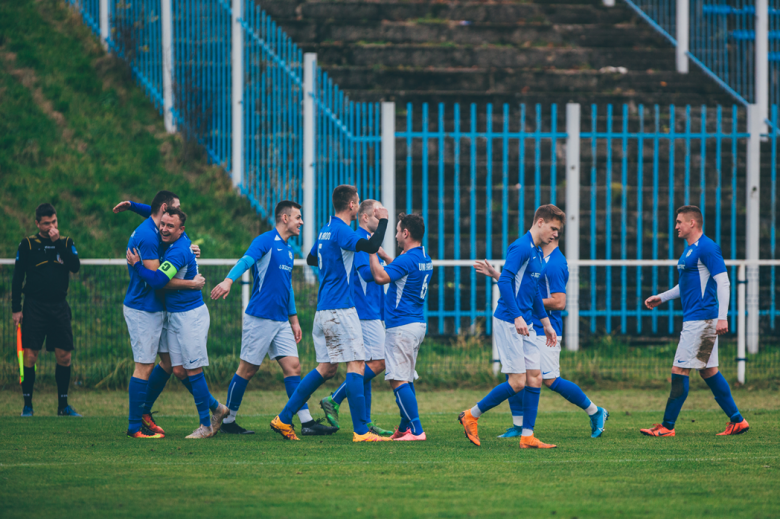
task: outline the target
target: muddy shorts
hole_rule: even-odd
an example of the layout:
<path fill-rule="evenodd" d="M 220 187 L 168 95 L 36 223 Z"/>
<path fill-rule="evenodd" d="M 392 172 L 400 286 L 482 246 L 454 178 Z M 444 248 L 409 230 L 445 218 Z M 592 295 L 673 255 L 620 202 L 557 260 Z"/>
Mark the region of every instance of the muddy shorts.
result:
<path fill-rule="evenodd" d="M 386 329 L 385 352 L 385 359 L 386 367 L 385 380 L 414 382 L 416 375 L 415 366 L 420 347 L 426 333 L 427 325 L 423 323 L 411 323 L 404 325 Z"/>
<path fill-rule="evenodd" d="M 716 333 L 717 319 L 689 321 L 684 322 L 673 365 L 682 368 L 695 369 L 699 370 L 718 366 L 718 337 Z"/>
<path fill-rule="evenodd" d="M 361 324 L 356 309 L 352 307 L 343 309 L 320 310 L 316 312 L 314 320 L 312 333 L 316 356 L 317 363 L 342 363 L 354 361 L 362 361 L 366 359 Z"/>

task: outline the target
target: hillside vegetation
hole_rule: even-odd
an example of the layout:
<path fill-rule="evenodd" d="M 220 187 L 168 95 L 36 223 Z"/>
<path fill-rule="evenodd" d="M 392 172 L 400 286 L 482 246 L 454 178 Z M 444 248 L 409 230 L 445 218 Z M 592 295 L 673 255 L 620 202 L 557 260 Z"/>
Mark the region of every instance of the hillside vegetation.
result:
<path fill-rule="evenodd" d="M 35 232 L 34 209 L 41 202 L 52 202 L 58 210 L 61 234 L 73 236 L 82 258 L 117 257 L 122 255 L 131 231 L 139 224 L 139 218 L 131 214 L 114 215 L 110 210 L 117 201 L 128 199 L 149 202 L 159 188 L 172 190 L 181 197 L 183 210 L 188 213 L 187 232 L 203 249 L 203 257 L 239 257 L 254 236 L 266 226 L 247 202 L 233 191 L 229 177 L 219 166 L 209 165 L 198 147 L 186 144 L 179 135 L 166 135 L 160 115 L 135 82 L 125 63 L 105 53 L 92 33 L 63 2 L 54 0 L 1 0 L 0 5 L 0 210 L 0 257 L 14 257 L 20 238 Z"/>

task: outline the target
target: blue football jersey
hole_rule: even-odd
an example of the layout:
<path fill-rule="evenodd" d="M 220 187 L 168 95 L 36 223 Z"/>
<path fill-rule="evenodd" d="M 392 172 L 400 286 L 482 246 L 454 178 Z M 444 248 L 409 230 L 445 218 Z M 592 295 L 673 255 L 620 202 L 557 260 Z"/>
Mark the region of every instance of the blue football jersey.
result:
<path fill-rule="evenodd" d="M 717 296 L 717 284 L 712 277 L 727 271 L 720 247 L 712 240 L 703 234 L 698 241 L 686 247 L 678 262 L 679 284 L 683 310 L 683 321 L 709 320 L 717 318 L 719 313 L 719 306 Z"/>
<path fill-rule="evenodd" d="M 527 324 L 533 324 L 534 312 L 543 318 L 548 316 L 544 310 L 538 285 L 545 265 L 541 249 L 534 244 L 530 231 L 513 242 L 508 249 L 505 263 L 501 273 L 501 278 L 506 282 L 510 282 L 515 299 L 515 306 Z M 503 295 L 498 302 L 494 317 L 512 323 L 518 315 L 514 315 Z"/>
<path fill-rule="evenodd" d="M 391 279 L 385 300 L 385 309 L 384 316 L 387 329 L 417 322 L 425 322 L 423 310 L 428 291 L 428 284 L 432 275 L 433 267 L 432 260 L 426 253 L 424 247 L 416 247 L 397 257 L 384 269 Z"/>
<path fill-rule="evenodd" d="M 351 278 L 352 296 L 360 320 L 383 320 L 385 292 L 383 287 L 375 283 L 371 275 L 369 261 L 369 254 L 365 252 L 356 252 L 354 261 L 355 265 L 355 272 Z M 360 238 L 368 239 L 372 236 L 368 231 L 362 228 L 358 228 L 357 232 Z M 385 262 L 379 257 L 379 265 L 386 266 Z"/>
<path fill-rule="evenodd" d="M 294 262 L 294 257 L 292 248 L 279 234 L 275 228 L 255 238 L 245 254 L 253 259 L 252 273 L 254 282 L 251 297 L 246 310 L 246 314 L 256 317 L 277 321 L 287 321 L 289 317 L 289 305 L 292 294 L 292 274 Z"/>
<path fill-rule="evenodd" d="M 551 254 L 544 258 L 546 264 L 543 271 L 543 276 L 539 284 L 539 288 L 543 299 L 548 299 L 555 293 L 566 293 L 566 286 L 568 281 L 569 275 L 568 265 L 565 257 L 559 248 L 555 248 Z M 555 311 L 547 311 L 548 316 L 552 326 L 558 336 L 562 337 L 562 311 L 553 310 Z M 533 322 L 535 330 L 539 331 L 543 329 L 542 323 L 534 313 Z"/>
<path fill-rule="evenodd" d="M 310 253 L 317 257 L 319 270 L 319 286 L 317 310 L 339 309 L 355 307 L 350 286 L 351 277 L 354 273 L 354 260 L 355 248 L 361 237 L 351 227 L 338 217 L 332 216 L 327 224 L 322 227 Z"/>
<path fill-rule="evenodd" d="M 171 268 L 176 269 L 176 273 L 173 277 L 174 279 L 193 280 L 198 273 L 198 266 L 196 257 L 190 248 L 190 240 L 182 235 L 179 239 L 168 247 L 164 254 L 160 268 L 166 274 Z M 205 304 L 200 290 L 166 290 L 165 304 L 166 310 L 173 313 L 183 312 L 195 309 Z"/>
<path fill-rule="evenodd" d="M 128 269 L 130 280 L 124 301 L 124 305 L 134 309 L 149 312 L 159 312 L 165 310 L 164 300 L 156 294 L 154 290 L 138 275 L 128 263 Z M 128 242 L 128 249 L 135 249 L 143 260 L 160 260 L 159 243 L 160 245 L 159 230 L 153 219 L 147 218 L 142 224 L 138 226 L 131 236 Z"/>

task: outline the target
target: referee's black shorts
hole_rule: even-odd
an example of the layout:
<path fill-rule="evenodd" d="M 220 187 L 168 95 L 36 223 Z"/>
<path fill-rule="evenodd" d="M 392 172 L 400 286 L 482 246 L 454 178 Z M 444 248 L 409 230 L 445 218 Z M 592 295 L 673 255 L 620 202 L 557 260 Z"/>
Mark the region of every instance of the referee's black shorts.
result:
<path fill-rule="evenodd" d="M 25 298 L 23 308 L 22 331 L 22 345 L 24 349 L 41 350 L 45 341 L 47 351 L 52 352 L 57 348 L 66 351 L 74 350 L 73 341 L 73 334 L 71 325 L 72 313 L 67 301 L 58 302 L 54 303 Z"/>

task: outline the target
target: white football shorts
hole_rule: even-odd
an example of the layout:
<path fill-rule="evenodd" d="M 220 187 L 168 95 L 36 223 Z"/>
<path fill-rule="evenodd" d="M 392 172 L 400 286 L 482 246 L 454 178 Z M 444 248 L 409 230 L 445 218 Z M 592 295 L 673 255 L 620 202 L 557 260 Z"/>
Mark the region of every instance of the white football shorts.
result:
<path fill-rule="evenodd" d="M 536 346 L 536 334 L 533 330 L 533 326 L 529 325 L 530 336 L 522 336 L 518 334 L 513 323 L 507 322 L 493 317 L 493 330 L 501 364 L 501 372 L 507 374 L 517 374 L 524 373 L 529 369 L 539 369 L 539 352 Z"/>
<path fill-rule="evenodd" d="M 360 320 L 365 350 L 366 361 L 381 360 L 385 359 L 385 337 L 386 333 L 384 323 L 380 320 Z"/>
<path fill-rule="evenodd" d="M 541 371 L 543 380 L 548 380 L 555 379 L 560 377 L 560 365 L 561 343 L 560 336 L 555 347 L 548 347 L 546 343 L 546 335 L 537 335 L 536 339 L 540 356 Z"/>
<path fill-rule="evenodd" d="M 420 347 L 425 337 L 427 327 L 426 323 L 417 322 L 386 329 L 385 352 L 385 361 L 386 365 L 385 380 L 413 382 L 417 377 L 415 366 Z"/>
<path fill-rule="evenodd" d="M 275 321 L 244 314 L 243 319 L 240 359 L 256 366 L 260 366 L 266 355 L 273 360 L 286 356 L 298 357 L 297 345 L 289 321 Z"/>
<path fill-rule="evenodd" d="M 158 350 L 160 346 L 160 339 L 163 327 L 165 312 L 147 312 L 131 308 L 127 306 L 123 305 L 123 312 L 130 338 L 134 361 L 143 364 L 152 364 L 156 362 Z"/>
<path fill-rule="evenodd" d="M 316 356 L 317 363 L 340 363 L 365 360 L 365 350 L 363 342 L 362 330 L 356 309 L 352 308 L 323 310 L 316 312 L 314 320 L 312 333 Z"/>
<path fill-rule="evenodd" d="M 718 366 L 718 337 L 716 333 L 717 319 L 689 321 L 684 322 L 673 365 L 679 367 L 699 370 Z"/>
<path fill-rule="evenodd" d="M 182 366 L 186 369 L 192 370 L 209 365 L 207 350 L 207 340 L 210 323 L 210 315 L 205 304 L 197 308 L 183 312 L 168 312 L 168 347 L 172 366 Z"/>

